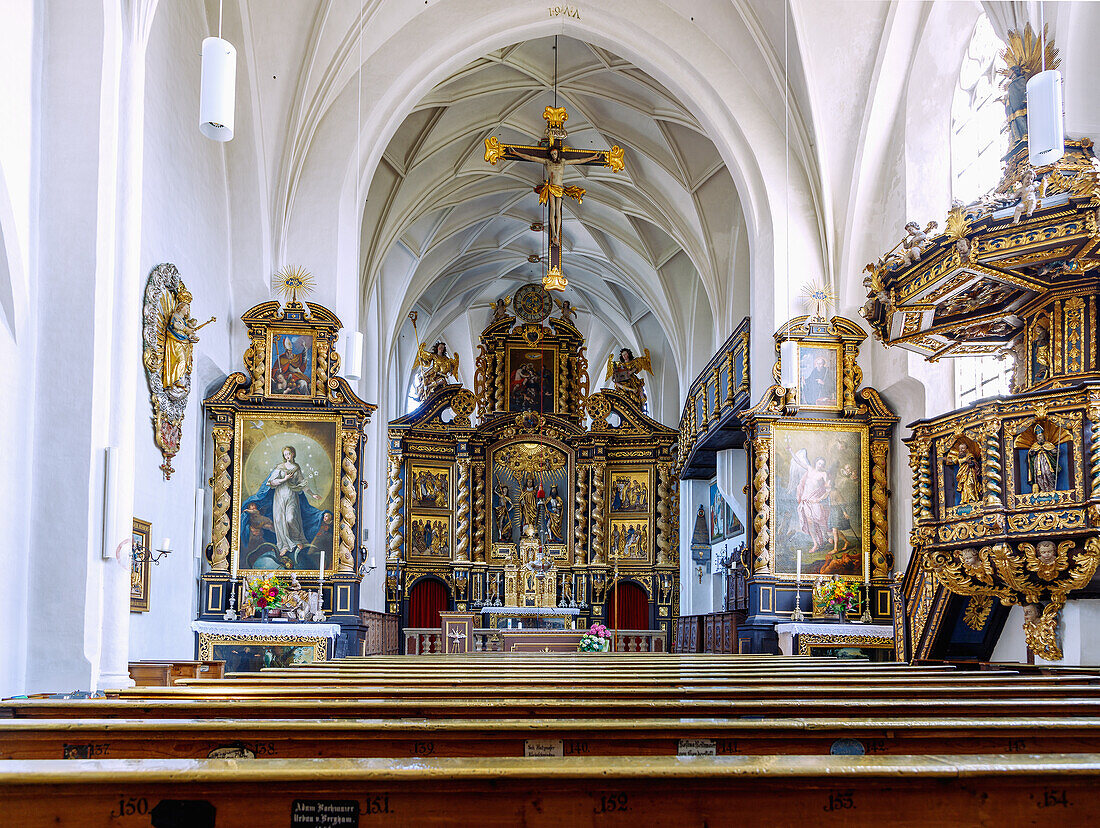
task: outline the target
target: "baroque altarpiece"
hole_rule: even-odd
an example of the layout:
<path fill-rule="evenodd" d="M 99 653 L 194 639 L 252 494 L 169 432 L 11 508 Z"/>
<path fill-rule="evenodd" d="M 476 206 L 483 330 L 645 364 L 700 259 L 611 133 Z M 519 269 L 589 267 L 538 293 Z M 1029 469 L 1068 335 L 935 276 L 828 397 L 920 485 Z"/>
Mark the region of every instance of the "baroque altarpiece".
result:
<path fill-rule="evenodd" d="M 366 438 L 364 430 L 377 406 L 360 400 L 339 372 L 337 344 L 342 322 L 321 304 L 299 302 L 293 289 L 285 306 L 274 300 L 255 305 L 242 316 L 250 343 L 244 354 L 245 372 L 233 373 L 203 403 L 212 425 L 214 454 L 212 527 L 208 570 L 201 576 L 200 621 L 220 621 L 228 610 L 243 610 L 243 585 L 248 579 L 278 573 L 287 583 L 293 577 L 304 590 L 320 591 L 323 612 L 342 629 L 335 652 L 356 653 L 363 632 L 359 616 L 360 569 L 365 550 L 359 542 L 364 481 L 360 462 Z"/>
<path fill-rule="evenodd" d="M 948 357 L 995 355 L 1012 360 L 1012 393 L 979 401 L 947 414 L 914 423 L 908 440 L 913 480 L 913 557 L 905 581 L 910 656 L 917 658 L 990 658 L 1011 604 L 1024 607 L 1024 634 L 1030 650 L 1043 659 L 1060 660 L 1059 618 L 1067 597 L 1100 595 L 1094 578 L 1100 558 L 1100 357 L 1096 310 L 1100 297 L 1100 173 L 1090 140 L 1066 138 L 1063 157 L 1051 164 L 1034 168 L 1028 157 L 1026 83 L 1041 67 L 1058 68 L 1057 49 L 1028 28 L 1009 34 L 1003 87 L 1010 144 L 1001 181 L 976 203 L 952 205 L 943 228 L 910 222 L 901 243 L 867 267 L 868 300 L 862 312 L 883 344 L 911 349 L 933 362 Z"/>
<path fill-rule="evenodd" d="M 858 324 L 842 317 L 814 315 L 794 318 L 775 333 L 777 358 L 783 341 L 792 343 L 787 357 L 796 360 L 791 387 L 781 386 L 780 359 L 773 364 L 774 382 L 757 405 L 741 413 L 749 455 L 750 536 L 747 621 L 738 630 L 740 652 L 776 652 L 775 624 L 790 620 L 798 602 L 819 617 L 823 614 L 820 593 L 827 580 L 848 580 L 859 593 L 864 620 L 890 625 L 894 621 L 893 556 L 890 548 L 887 479 L 891 435 L 898 419 L 873 388 L 861 388 L 862 372 L 858 365 L 859 347 L 867 336 Z M 893 636 L 854 643 L 879 648 L 894 648 Z"/>
<path fill-rule="evenodd" d="M 501 299 L 480 338 L 473 392 L 454 383 L 438 385 L 413 413 L 390 422 L 386 604 L 409 627 L 410 600 L 418 584 L 431 579 L 446 585 L 449 610 L 482 612 L 485 627 L 494 607 L 581 608 L 572 618 L 578 627 L 600 620 L 610 625 L 617 583 L 645 591 L 645 628 L 668 632 L 679 601 L 678 482 L 672 470 L 678 433 L 645 415 L 643 399 L 628 383 L 616 383 L 617 389 L 590 393 L 585 340 L 572 321 L 573 309 L 563 302 L 560 317 L 551 318 L 552 298 L 540 285 L 521 287 L 508 305 Z"/>

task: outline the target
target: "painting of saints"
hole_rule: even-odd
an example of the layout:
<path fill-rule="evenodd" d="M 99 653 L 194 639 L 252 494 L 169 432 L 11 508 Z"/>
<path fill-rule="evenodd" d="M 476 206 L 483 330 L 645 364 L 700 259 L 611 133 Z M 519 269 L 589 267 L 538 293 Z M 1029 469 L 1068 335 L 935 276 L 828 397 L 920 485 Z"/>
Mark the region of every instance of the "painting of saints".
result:
<path fill-rule="evenodd" d="M 836 364 L 837 354 L 835 350 L 828 348 L 806 348 L 800 350 L 801 375 L 800 404 L 807 406 L 835 406 L 837 402 L 837 383 Z"/>
<path fill-rule="evenodd" d="M 296 459 L 297 451 L 292 444 L 282 448 L 282 461 L 276 465 L 256 492 L 245 500 L 242 509 L 241 544 L 246 553 L 243 559 L 246 568 L 261 569 L 302 569 L 319 565 L 321 548 L 331 554 L 332 532 L 332 513 L 315 507 L 310 501 L 323 499 L 307 484 L 307 478 Z M 318 548 L 313 545 L 316 538 L 325 543 L 325 516 L 328 520 L 327 546 Z"/>
<path fill-rule="evenodd" d="M 794 574 L 796 551 L 802 551 L 803 572 L 842 575 L 861 575 L 868 539 L 864 534 L 864 487 L 861 475 L 861 456 L 866 438 L 864 433 L 804 428 L 784 428 L 777 440 L 774 458 L 776 494 L 775 521 L 776 571 Z"/>
<path fill-rule="evenodd" d="M 723 539 L 724 533 L 722 510 L 724 506 L 724 501 L 718 489 L 717 483 L 710 483 L 710 539 L 712 543 Z"/>
<path fill-rule="evenodd" d="M 553 485 L 547 500 L 547 518 L 546 523 L 549 542 L 564 542 L 562 527 L 564 514 L 564 500 L 558 493 L 557 485 Z"/>
<path fill-rule="evenodd" d="M 496 501 L 494 507 L 494 523 L 496 530 L 496 540 L 503 542 L 513 542 L 513 522 L 512 513 L 513 505 L 507 486 L 498 481 L 496 492 Z"/>
<path fill-rule="evenodd" d="M 304 335 L 283 335 L 274 337 L 271 370 L 271 394 L 276 395 L 285 395 L 308 396 L 312 394 L 311 380 L 312 368 L 312 337 Z"/>

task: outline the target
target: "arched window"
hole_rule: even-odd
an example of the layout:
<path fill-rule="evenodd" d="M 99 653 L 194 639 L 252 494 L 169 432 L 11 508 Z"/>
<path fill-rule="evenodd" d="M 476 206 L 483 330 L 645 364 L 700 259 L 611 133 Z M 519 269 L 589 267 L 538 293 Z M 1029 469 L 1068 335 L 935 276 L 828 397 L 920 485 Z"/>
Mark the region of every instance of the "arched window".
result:
<path fill-rule="evenodd" d="M 414 370 L 413 374 L 408 386 L 406 401 L 406 414 L 414 412 L 420 405 L 422 401 L 418 395 L 419 386 L 417 372 Z"/>
<path fill-rule="evenodd" d="M 1001 55 L 1006 46 L 996 35 L 985 14 L 978 19 L 962 65 L 953 100 L 951 134 L 952 196 L 965 204 L 973 202 L 997 185 L 1000 178 L 1002 159 L 1008 148 L 1008 136 L 1004 130 L 1005 114 L 999 95 L 997 70 L 1005 67 Z M 1012 359 L 987 356 L 955 359 L 956 406 L 962 407 L 984 397 L 1011 393 Z"/>
<path fill-rule="evenodd" d="M 1005 122 L 1004 108 L 999 99 L 997 70 L 1006 67 L 1001 57 L 1006 45 L 997 38 L 987 17 L 983 14 L 978 19 L 962 65 L 953 100 L 951 133 L 952 195 L 964 203 L 971 203 L 996 185 L 1000 177 L 1002 159 L 1008 148 L 1008 135 L 1003 129 Z"/>

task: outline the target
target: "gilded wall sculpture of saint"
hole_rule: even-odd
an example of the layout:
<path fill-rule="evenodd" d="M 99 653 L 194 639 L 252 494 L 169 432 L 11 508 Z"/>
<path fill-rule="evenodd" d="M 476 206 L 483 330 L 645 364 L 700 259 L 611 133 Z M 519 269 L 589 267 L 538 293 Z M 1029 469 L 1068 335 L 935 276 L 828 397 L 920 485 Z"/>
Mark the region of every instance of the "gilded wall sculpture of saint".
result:
<path fill-rule="evenodd" d="M 199 340 L 196 331 L 215 321 L 215 316 L 200 324 L 191 315 L 192 296 L 174 265 L 165 262 L 153 268 L 147 280 L 143 310 L 143 360 L 153 408 L 154 439 L 164 458 L 161 469 L 167 481 L 173 472 L 171 463 L 180 446 L 182 422 L 190 389 L 194 346 Z"/>
<path fill-rule="evenodd" d="M 652 367 L 649 349 L 645 348 L 643 357 L 634 357 L 632 350 L 624 346 L 619 352 L 618 359 L 612 354 L 608 356 L 606 380 L 613 380 L 615 390 L 631 394 L 638 399 L 644 408 L 646 404 L 645 382 L 641 374 L 644 370 L 652 375 Z"/>
<path fill-rule="evenodd" d="M 426 349 L 421 343 L 417 353 L 417 364 L 420 368 L 418 396 L 424 401 L 431 396 L 434 392 L 448 384 L 448 377 L 452 377 L 457 382 L 457 373 L 459 365 L 459 355 L 448 356 L 446 342 L 440 341 L 434 344 L 430 350 Z"/>

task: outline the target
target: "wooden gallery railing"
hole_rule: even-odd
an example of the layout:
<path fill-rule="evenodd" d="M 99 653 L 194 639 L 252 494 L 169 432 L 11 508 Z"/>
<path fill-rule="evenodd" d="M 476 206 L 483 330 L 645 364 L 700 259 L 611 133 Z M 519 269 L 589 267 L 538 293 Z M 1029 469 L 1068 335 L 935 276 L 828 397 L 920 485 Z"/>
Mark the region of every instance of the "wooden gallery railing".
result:
<path fill-rule="evenodd" d="M 620 630 L 611 632 L 615 652 L 665 652 L 665 634 L 660 630 Z M 441 628 L 405 628 L 405 655 L 422 654 L 443 654 L 446 649 Z M 473 630 L 475 652 L 501 652 L 501 630 L 492 628 L 477 628 Z"/>

